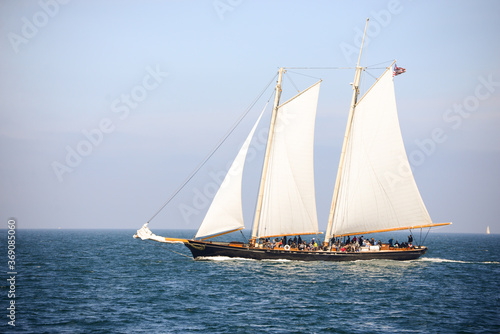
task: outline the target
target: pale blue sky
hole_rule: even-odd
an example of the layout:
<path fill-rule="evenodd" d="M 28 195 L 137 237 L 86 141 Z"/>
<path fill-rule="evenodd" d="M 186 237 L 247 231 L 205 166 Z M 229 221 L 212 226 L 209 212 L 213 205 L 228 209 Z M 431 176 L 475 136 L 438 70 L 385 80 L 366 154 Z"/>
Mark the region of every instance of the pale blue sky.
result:
<path fill-rule="evenodd" d="M 405 144 L 422 197 L 434 222 L 455 222 L 439 232 L 484 232 L 488 224 L 493 233 L 500 233 L 500 132 L 500 2 L 496 1 L 217 1 L 1 1 L 0 8 L 0 211 L 6 224 L 8 217 L 16 217 L 20 228 L 138 228 L 147 221 L 216 143 L 264 87 L 280 66 L 309 66 L 336 67 L 355 66 L 356 42 L 368 16 L 371 20 L 369 38 L 362 60 L 364 66 L 396 59 L 408 72 L 395 80 L 399 116 Z M 325 229 L 351 93 L 352 70 L 298 72 L 324 79 L 320 93 L 315 150 L 316 194 L 320 229 Z M 213 175 L 222 172 L 271 92 L 267 92 L 228 142 L 173 202 L 151 224 L 151 228 L 197 228 L 208 206 L 200 193 L 212 191 Z M 250 186 L 245 192 L 245 218 L 251 221 L 254 195 Z M 293 73 L 289 76 L 300 89 L 315 80 Z M 85 156 L 68 158 L 68 150 L 85 152 Z M 434 131 L 441 133 L 439 142 L 430 143 Z M 248 164 L 258 168 L 260 162 L 256 159 Z M 364 88 L 371 82 L 368 75 Z"/>

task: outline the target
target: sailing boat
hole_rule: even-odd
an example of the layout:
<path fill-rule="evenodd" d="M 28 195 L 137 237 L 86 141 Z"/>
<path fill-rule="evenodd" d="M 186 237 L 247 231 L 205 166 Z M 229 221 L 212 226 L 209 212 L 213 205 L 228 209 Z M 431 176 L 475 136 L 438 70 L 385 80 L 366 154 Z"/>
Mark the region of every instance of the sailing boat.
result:
<path fill-rule="evenodd" d="M 258 259 L 281 259 L 311 261 L 342 261 L 380 259 L 407 260 L 416 259 L 427 252 L 427 246 L 392 247 L 392 244 L 366 245 L 348 245 L 347 249 L 340 244 L 341 238 L 398 230 L 409 230 L 446 225 L 452 223 L 433 223 L 423 202 L 412 174 L 405 150 L 398 121 L 394 89 L 394 75 L 404 72 L 392 63 L 364 95 L 358 99 L 360 78 L 363 68 L 359 66 L 361 56 L 360 52 L 353 82 L 353 93 L 325 238 L 316 249 L 303 249 L 295 242 L 279 246 L 271 244 L 271 240 L 322 234 L 318 228 L 314 182 L 313 161 L 314 132 L 316 111 L 321 80 L 284 103 L 280 103 L 282 79 L 285 68 L 279 68 L 271 119 L 251 237 L 248 242 L 224 242 L 209 241 L 214 237 L 244 229 L 241 194 L 241 184 L 246 155 L 261 114 L 239 151 L 212 202 L 202 223 L 193 239 L 166 238 L 153 234 L 146 223 L 137 233 L 135 237 L 163 242 L 183 243 L 191 252 L 194 258 L 219 256 Z"/>
<path fill-rule="evenodd" d="M 487 234 L 489 235 L 490 234 L 490 230 L 489 226 L 487 226 L 486 233 Z"/>

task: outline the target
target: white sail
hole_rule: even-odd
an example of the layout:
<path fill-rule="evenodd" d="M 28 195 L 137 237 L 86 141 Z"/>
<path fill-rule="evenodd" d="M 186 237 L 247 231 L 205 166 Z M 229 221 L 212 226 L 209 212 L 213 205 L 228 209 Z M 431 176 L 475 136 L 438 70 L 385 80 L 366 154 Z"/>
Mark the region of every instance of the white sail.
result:
<path fill-rule="evenodd" d="M 319 82 L 278 107 L 274 136 L 270 154 L 268 171 L 266 179 L 262 209 L 258 230 L 258 237 L 263 237 L 293 234 L 318 233 L 318 228 L 314 185 L 313 148 L 314 132 L 316 111 L 320 85 Z"/>
<path fill-rule="evenodd" d="M 388 69 L 358 103 L 353 116 L 351 132 L 349 136 L 334 219 L 334 234 L 341 235 L 408 228 L 415 226 L 431 224 L 431 219 L 422 200 L 411 171 L 402 138 L 397 113 L 392 72 Z"/>
<path fill-rule="evenodd" d="M 244 228 L 241 195 L 241 189 L 243 170 L 248 149 L 252 138 L 259 122 L 266 108 L 264 108 L 238 153 L 213 200 L 205 217 L 197 232 L 195 238 L 200 238 L 214 235 L 230 231 L 240 230 Z"/>
<path fill-rule="evenodd" d="M 179 243 L 183 244 L 184 243 L 184 239 L 172 238 L 167 238 L 160 236 L 157 235 L 151 232 L 148 226 L 148 223 L 145 223 L 142 227 L 141 229 L 137 230 L 137 233 L 132 237 L 136 238 L 140 238 L 142 240 L 151 240 L 159 242 L 170 243 Z"/>
<path fill-rule="evenodd" d="M 486 234 L 490 234 L 490 229 L 488 225 L 487 227 Z"/>

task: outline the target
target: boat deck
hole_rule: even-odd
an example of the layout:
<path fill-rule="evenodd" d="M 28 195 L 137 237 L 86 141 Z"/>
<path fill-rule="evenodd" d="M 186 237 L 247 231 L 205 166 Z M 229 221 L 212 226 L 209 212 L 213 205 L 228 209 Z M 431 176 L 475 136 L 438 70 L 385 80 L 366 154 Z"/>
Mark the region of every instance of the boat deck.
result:
<path fill-rule="evenodd" d="M 378 259 L 401 260 L 408 260 L 417 259 L 427 251 L 427 247 L 421 246 L 417 248 L 394 248 L 384 247 L 380 250 L 359 251 L 353 252 L 342 251 L 306 250 L 276 248 L 272 249 L 256 247 L 250 247 L 246 244 L 240 243 L 229 243 L 209 242 L 190 240 L 185 245 L 190 249 L 195 259 L 206 257 L 222 256 L 240 258 L 247 258 L 259 260 L 290 260 L 313 261 L 344 261 L 367 260 Z"/>

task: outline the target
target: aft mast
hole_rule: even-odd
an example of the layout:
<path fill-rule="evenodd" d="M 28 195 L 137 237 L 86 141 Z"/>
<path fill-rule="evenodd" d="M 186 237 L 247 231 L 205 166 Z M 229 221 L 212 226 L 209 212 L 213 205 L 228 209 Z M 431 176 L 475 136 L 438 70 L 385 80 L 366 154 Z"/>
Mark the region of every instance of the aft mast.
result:
<path fill-rule="evenodd" d="M 281 93 L 281 85 L 284 68 L 280 68 L 277 83 L 275 90 L 275 96 L 270 126 L 266 148 L 262 173 L 261 178 L 256 210 L 251 239 L 250 240 L 250 246 L 254 246 L 256 242 L 259 223 L 262 209 L 263 199 L 263 195 L 265 187 L 265 182 L 267 175 L 271 146 L 274 134 L 274 129 L 276 121 L 277 112 L 279 104 Z"/>
<path fill-rule="evenodd" d="M 328 222 L 327 229 L 325 235 L 324 245 L 328 245 L 330 238 L 331 240 L 332 234 L 333 220 L 337 202 L 340 185 L 340 181 L 342 173 L 344 162 L 347 144 L 351 128 L 354 113 L 357 100 L 359 93 L 359 85 L 361 74 L 363 68 L 360 65 L 361 56 L 365 37 L 368 24 L 370 18 L 367 18 L 363 38 L 357 63 L 355 75 L 353 83 L 353 94 L 346 129 L 341 153 L 334 191 L 332 201 Z"/>

